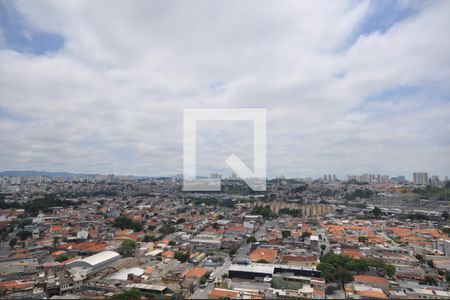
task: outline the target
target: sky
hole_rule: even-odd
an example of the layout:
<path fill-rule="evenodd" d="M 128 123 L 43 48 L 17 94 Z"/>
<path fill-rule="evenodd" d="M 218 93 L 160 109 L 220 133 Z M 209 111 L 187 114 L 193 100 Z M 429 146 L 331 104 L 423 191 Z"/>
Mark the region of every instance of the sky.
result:
<path fill-rule="evenodd" d="M 317 177 L 326 174 L 346 175 L 368 173 L 411 176 L 417 170 L 442 177 L 450 173 L 450 1 L 174 1 L 70 1 L 14 1 L 0 0 L 0 170 L 38 170 L 109 174 L 167 176 L 183 173 L 183 110 L 187 108 L 264 108 L 267 112 L 267 177 Z M 198 174 L 205 175 L 215 172 L 226 174 L 232 172 L 223 161 L 234 152 L 252 169 L 252 122 L 199 122 L 197 134 Z"/>

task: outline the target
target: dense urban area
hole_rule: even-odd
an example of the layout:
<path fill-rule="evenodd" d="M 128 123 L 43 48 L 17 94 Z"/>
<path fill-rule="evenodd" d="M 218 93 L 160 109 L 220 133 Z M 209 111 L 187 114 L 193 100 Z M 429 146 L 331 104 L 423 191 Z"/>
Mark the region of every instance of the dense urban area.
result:
<path fill-rule="evenodd" d="M 287 179 L 283 177 L 267 180 L 267 192 L 253 192 L 235 175 L 222 179 L 222 192 L 183 192 L 182 176 L 154 178 L 107 175 L 84 175 L 23 172 L 0 177 L 0 297 L 10 299 L 29 298 L 72 299 L 82 298 L 99 299 L 244 299 L 287 298 L 330 299 L 344 298 L 357 299 L 450 299 L 450 228 L 449 224 L 450 198 L 450 181 L 424 172 L 395 177 L 368 174 L 338 178 L 333 174 L 318 178 Z M 211 178 L 220 178 L 220 174 L 211 174 Z"/>

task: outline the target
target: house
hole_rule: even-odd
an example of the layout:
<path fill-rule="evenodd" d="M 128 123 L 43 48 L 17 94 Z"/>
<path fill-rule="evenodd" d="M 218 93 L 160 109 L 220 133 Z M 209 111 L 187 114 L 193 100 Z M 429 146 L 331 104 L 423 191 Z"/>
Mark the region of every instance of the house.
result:
<path fill-rule="evenodd" d="M 256 262 L 260 262 L 264 261 L 268 263 L 274 263 L 277 257 L 277 251 L 276 249 L 257 247 L 250 255 L 250 257 L 251 261 Z"/>
<path fill-rule="evenodd" d="M 190 242 L 192 246 L 192 250 L 197 251 L 201 251 L 203 252 L 216 250 L 220 249 L 222 242 L 218 239 L 203 239 L 195 238 L 190 240 Z"/>
<path fill-rule="evenodd" d="M 62 233 L 62 226 L 56 225 L 50 227 L 50 233 L 53 235 L 61 235 Z"/>
<path fill-rule="evenodd" d="M 173 296 L 174 292 L 170 289 L 163 285 L 146 284 L 140 283 L 136 283 L 134 284 L 130 284 L 125 287 L 128 289 L 136 289 L 140 290 L 143 295 L 147 296 L 152 297 L 155 295 L 162 295 L 169 298 Z"/>
<path fill-rule="evenodd" d="M 248 231 L 248 229 L 246 227 L 242 226 L 233 226 L 226 229 L 225 234 L 230 235 L 245 235 Z"/>
<path fill-rule="evenodd" d="M 239 297 L 239 292 L 237 291 L 220 288 L 213 288 L 208 294 L 208 299 L 226 299 L 224 298 L 233 299 L 238 299 Z"/>
<path fill-rule="evenodd" d="M 305 267 L 310 268 L 315 267 L 318 263 L 318 257 L 316 256 L 311 256 L 291 255 L 283 255 L 282 260 L 283 263 L 288 265 L 292 265 Z"/>
<path fill-rule="evenodd" d="M 192 279 L 198 279 L 207 274 L 208 273 L 208 269 L 203 267 L 195 267 L 191 269 L 185 274 L 185 278 Z"/>
<path fill-rule="evenodd" d="M 388 291 L 390 288 L 390 284 L 388 280 L 386 278 L 377 276 L 367 275 L 355 275 L 354 278 L 354 282 L 358 284 L 361 284 L 381 289 L 384 291 Z"/>
<path fill-rule="evenodd" d="M 351 284 L 346 284 L 345 288 L 347 295 L 348 298 L 357 299 L 363 298 L 368 299 L 388 299 L 388 296 L 384 293 L 382 289 L 362 284 L 353 283 Z"/>
<path fill-rule="evenodd" d="M 443 270 L 450 271 L 450 260 L 433 260 L 433 266 L 439 270 Z"/>
<path fill-rule="evenodd" d="M 32 290 L 34 286 L 34 282 L 32 281 L 12 280 L 8 281 L 6 281 L 0 282 L 0 292 L 4 295 L 14 291 L 14 292 L 28 290 Z"/>

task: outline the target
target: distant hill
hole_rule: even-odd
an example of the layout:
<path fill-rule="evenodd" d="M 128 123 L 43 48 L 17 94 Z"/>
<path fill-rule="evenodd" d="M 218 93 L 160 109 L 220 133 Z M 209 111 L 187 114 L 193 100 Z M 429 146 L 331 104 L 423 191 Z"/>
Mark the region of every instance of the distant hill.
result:
<path fill-rule="evenodd" d="M 81 174 L 66 172 L 52 172 L 44 171 L 24 170 L 8 170 L 0 172 L 0 176 L 15 176 L 26 177 L 35 176 L 56 177 L 66 177 L 81 176 L 94 175 L 92 174 Z"/>

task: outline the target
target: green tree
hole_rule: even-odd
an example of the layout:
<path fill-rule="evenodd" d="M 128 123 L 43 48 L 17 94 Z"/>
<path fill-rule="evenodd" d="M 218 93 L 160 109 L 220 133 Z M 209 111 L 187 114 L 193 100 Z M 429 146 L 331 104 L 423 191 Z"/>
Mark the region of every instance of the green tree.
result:
<path fill-rule="evenodd" d="M 424 280 L 423 282 L 427 285 L 436 286 L 438 284 L 435 278 L 431 276 L 425 276 Z"/>
<path fill-rule="evenodd" d="M 443 211 L 442 215 L 442 219 L 443 218 L 446 220 L 448 220 L 450 216 L 448 212 L 447 211 Z"/>
<path fill-rule="evenodd" d="M 395 266 L 388 264 L 385 268 L 385 272 L 388 277 L 391 277 L 395 275 L 396 271 L 396 270 Z"/>
<path fill-rule="evenodd" d="M 253 236 L 249 236 L 251 237 L 248 237 L 246 241 L 248 245 L 250 243 L 255 243 L 257 241 L 255 237 Z"/>
<path fill-rule="evenodd" d="M 301 236 L 302 241 L 306 240 L 304 239 L 311 236 L 311 233 L 309 232 L 303 232 Z"/>
<path fill-rule="evenodd" d="M 143 229 L 143 227 L 141 223 L 139 222 L 134 222 L 131 218 L 124 216 L 120 216 L 114 220 L 113 226 L 117 228 L 124 229 L 132 229 L 137 232 L 142 231 Z"/>
<path fill-rule="evenodd" d="M 159 229 L 160 234 L 167 235 L 175 232 L 176 230 L 176 229 L 173 225 L 165 224 Z"/>
<path fill-rule="evenodd" d="M 30 231 L 26 231 L 22 230 L 23 231 L 19 231 L 16 235 L 17 236 L 22 240 L 25 240 L 33 235 L 32 234 Z"/>
<path fill-rule="evenodd" d="M 129 257 L 133 255 L 134 250 L 136 247 L 136 243 L 135 241 L 130 239 L 126 239 L 125 241 L 124 239 L 119 249 L 119 253 L 125 257 Z"/>
<path fill-rule="evenodd" d="M 62 255 L 58 255 L 55 259 L 55 261 L 60 262 L 66 261 L 68 258 L 68 256 L 64 254 L 60 254 Z"/>
<path fill-rule="evenodd" d="M 129 291 L 127 291 L 113 295 L 110 299 L 119 300 L 126 299 L 124 300 L 140 299 L 142 296 L 140 290 L 136 289 L 132 289 Z"/>
<path fill-rule="evenodd" d="M 13 247 L 17 244 L 17 238 L 12 238 L 9 243 L 10 246 Z"/>
<path fill-rule="evenodd" d="M 353 277 L 351 273 L 348 270 L 344 269 L 338 269 L 335 275 L 335 280 L 339 282 L 341 285 L 342 289 L 344 289 L 344 286 L 345 284 L 353 281 Z"/>
<path fill-rule="evenodd" d="M 168 243 L 169 246 L 173 246 L 176 245 L 176 241 L 172 240 L 171 239 Z"/>
<path fill-rule="evenodd" d="M 191 256 L 187 253 L 185 253 L 181 251 L 176 251 L 174 254 L 174 258 L 178 260 L 183 263 L 188 261 L 189 260 L 189 256 Z"/>
<path fill-rule="evenodd" d="M 18 227 L 22 229 L 27 225 L 31 225 L 32 223 L 32 219 L 24 219 L 19 223 Z"/>
<path fill-rule="evenodd" d="M 386 264 L 383 260 L 379 259 L 369 259 L 368 262 L 370 267 L 375 269 L 378 275 L 381 276 L 382 272 L 385 272 Z"/>
<path fill-rule="evenodd" d="M 291 232 L 288 230 L 283 230 L 282 233 L 283 238 L 285 239 L 291 236 Z"/>
<path fill-rule="evenodd" d="M 358 239 L 358 241 L 362 243 L 366 243 L 368 240 L 368 238 L 364 236 L 359 236 Z"/>
<path fill-rule="evenodd" d="M 375 218 L 379 218 L 382 214 L 382 212 L 380 208 L 376 207 L 372 210 L 372 214 L 373 214 Z"/>
<path fill-rule="evenodd" d="M 329 263 L 324 263 L 322 262 L 317 265 L 317 270 L 321 271 L 322 272 L 322 276 L 325 280 L 327 283 L 331 283 L 335 281 L 336 268 L 335 266 Z"/>
<path fill-rule="evenodd" d="M 347 267 L 349 270 L 357 272 L 359 274 L 367 272 L 369 269 L 369 264 L 367 260 L 363 259 L 352 259 L 347 263 Z"/>
<path fill-rule="evenodd" d="M 185 223 L 187 221 L 183 218 L 181 218 L 177 220 L 176 223 L 179 224 Z"/>
<path fill-rule="evenodd" d="M 53 240 L 53 241 L 52 245 L 55 250 L 59 242 L 59 238 L 58 237 L 54 237 Z"/>

